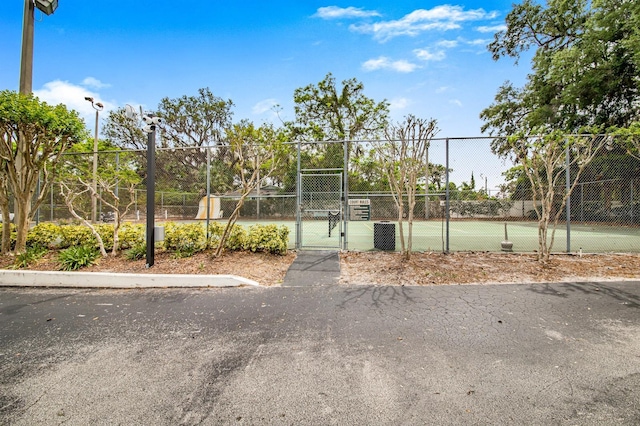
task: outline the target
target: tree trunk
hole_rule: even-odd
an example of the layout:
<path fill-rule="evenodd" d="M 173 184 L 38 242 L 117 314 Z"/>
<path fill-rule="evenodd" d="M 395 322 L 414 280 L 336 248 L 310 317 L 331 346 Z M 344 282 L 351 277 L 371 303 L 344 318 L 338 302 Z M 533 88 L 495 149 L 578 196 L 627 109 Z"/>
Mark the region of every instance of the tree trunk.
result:
<path fill-rule="evenodd" d="M 405 243 L 403 225 L 404 217 L 403 219 L 404 214 L 404 210 L 403 197 L 401 196 L 399 197 L 398 210 L 398 217 L 399 233 L 399 237 L 401 244 L 401 253 L 405 254 Z"/>
<path fill-rule="evenodd" d="M 248 195 L 248 192 L 242 196 L 236 205 L 235 209 L 231 214 L 213 256 L 217 258 L 221 256 L 224 250 L 224 247 L 228 239 L 231 232 L 232 228 L 235 224 L 239 215 L 240 210 L 243 205 L 245 200 Z"/>
<path fill-rule="evenodd" d="M 10 252 L 11 248 L 11 239 L 10 241 L 11 233 L 11 228 L 10 211 L 8 203 L 8 199 L 7 202 L 0 202 L 0 212 L 2 215 L 3 220 L 2 225 L 2 241 L 0 251 L 1 254 L 6 254 Z"/>
<path fill-rule="evenodd" d="M 409 208 L 407 221 L 408 225 L 408 232 L 407 247 L 406 252 L 404 256 L 406 260 L 410 260 L 412 253 L 412 236 L 413 214 L 413 210 L 415 206 L 415 202 L 411 203 L 411 200 L 409 203 Z"/>
<path fill-rule="evenodd" d="M 104 243 L 101 237 L 93 225 L 88 221 L 84 218 L 79 215 L 75 210 L 73 206 L 73 199 L 74 195 L 70 193 L 69 189 L 64 187 L 64 184 L 61 183 L 61 195 L 62 195 L 71 215 L 80 221 L 89 228 L 96 239 L 98 243 L 100 253 L 102 257 L 107 257 L 108 255 L 104 247 Z M 68 190 L 65 194 L 64 189 Z"/>
<path fill-rule="evenodd" d="M 22 194 L 16 194 L 16 207 L 14 216 L 14 220 L 16 227 L 16 240 L 14 252 L 16 254 L 20 254 L 26 250 L 26 243 L 27 235 L 29 230 L 30 222 L 29 212 L 31 211 L 31 198 L 29 192 L 26 197 Z"/>

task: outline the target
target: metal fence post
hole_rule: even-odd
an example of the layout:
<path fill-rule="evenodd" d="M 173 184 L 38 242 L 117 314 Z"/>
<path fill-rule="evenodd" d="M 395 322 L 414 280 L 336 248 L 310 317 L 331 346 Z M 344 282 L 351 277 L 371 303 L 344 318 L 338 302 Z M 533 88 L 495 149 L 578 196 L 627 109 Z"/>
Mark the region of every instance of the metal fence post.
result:
<path fill-rule="evenodd" d="M 297 146 L 297 172 L 296 195 L 296 227 L 295 225 L 296 233 L 296 249 L 300 250 L 301 244 L 301 211 L 300 211 L 302 203 L 301 184 L 301 143 L 298 139 Z"/>
<path fill-rule="evenodd" d="M 206 159 L 207 163 L 206 168 L 206 180 L 207 178 L 206 187 L 206 228 L 206 237 L 208 243 L 210 236 L 209 232 L 210 216 L 210 163 L 211 151 L 209 147 L 207 147 L 207 154 Z M 184 195 L 183 198 L 184 200 Z"/>
<path fill-rule="evenodd" d="M 449 137 L 445 141 L 446 160 L 445 175 L 445 186 L 446 184 L 445 192 L 446 198 L 445 202 L 446 226 L 446 232 L 445 253 L 449 253 L 450 247 L 449 245 L 450 241 L 450 201 L 449 178 Z"/>
<path fill-rule="evenodd" d="M 571 240 L 570 236 L 571 230 L 570 218 L 571 212 L 571 198 L 569 193 L 570 189 L 570 151 L 569 144 L 567 144 L 566 149 L 566 181 L 565 190 L 567 194 L 565 209 L 566 207 L 566 252 L 570 254 L 571 248 Z"/>
<path fill-rule="evenodd" d="M 427 146 L 426 149 L 426 160 L 425 158 L 426 163 L 425 184 L 425 219 L 428 220 L 429 218 L 429 198 L 428 200 L 429 194 L 429 146 Z"/>
<path fill-rule="evenodd" d="M 116 179 L 115 192 L 115 196 L 118 197 L 119 195 L 119 179 L 120 163 L 120 159 L 119 152 L 116 152 Z"/>
<path fill-rule="evenodd" d="M 635 223 L 634 212 L 634 190 L 633 179 L 631 179 L 630 186 L 630 219 L 632 224 Z"/>
<path fill-rule="evenodd" d="M 348 249 L 347 215 L 349 210 L 348 201 L 348 175 L 349 167 L 348 163 L 349 159 L 348 142 L 347 140 L 344 140 L 343 145 L 344 154 L 343 177 L 344 184 L 343 197 L 344 197 L 343 204 L 343 229 L 342 233 L 343 243 L 343 249 L 346 250 Z"/>
<path fill-rule="evenodd" d="M 580 218 L 581 222 L 584 222 L 584 183 L 581 183 L 580 186 L 581 189 L 580 194 Z"/>

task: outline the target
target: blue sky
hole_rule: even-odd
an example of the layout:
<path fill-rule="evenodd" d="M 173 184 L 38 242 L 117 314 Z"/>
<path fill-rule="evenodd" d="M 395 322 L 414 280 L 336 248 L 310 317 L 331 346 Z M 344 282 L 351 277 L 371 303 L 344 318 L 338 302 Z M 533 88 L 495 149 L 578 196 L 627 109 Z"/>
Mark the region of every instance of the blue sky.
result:
<path fill-rule="evenodd" d="M 36 10 L 33 85 L 34 93 L 47 102 L 65 104 L 81 113 L 89 129 L 93 128 L 93 111 L 84 96 L 92 96 L 110 109 L 129 104 L 155 110 L 161 98 L 197 94 L 198 88 L 209 87 L 215 95 L 234 102 L 234 121 L 246 118 L 258 123 L 265 121 L 278 122 L 271 109 L 275 103 L 281 106 L 283 119 L 293 119 L 293 93 L 296 88 L 318 83 L 330 71 L 339 82 L 354 77 L 364 84 L 366 95 L 377 101 L 386 100 L 391 103 L 392 118 L 399 121 L 407 114 L 438 119 L 441 137 L 480 136 L 479 112 L 491 103 L 499 86 L 507 79 L 521 86 L 530 67 L 526 58 L 516 67 L 510 58 L 494 62 L 486 48 L 511 8 L 511 0 L 451 2 L 397 0 L 345 2 L 305 0 L 289 1 L 207 1 L 59 0 L 59 9 L 49 17 Z M 23 0 L 2 0 L 0 4 L 0 49 L 3 59 L 0 69 L 0 89 L 18 90 L 23 6 Z"/>
<path fill-rule="evenodd" d="M 479 112 L 491 103 L 498 86 L 508 79 L 521 84 L 528 70 L 527 60 L 516 67 L 511 60 L 493 61 L 485 46 L 501 26 L 511 6 L 511 1 L 469 1 L 454 3 L 415 1 L 384 1 L 362 0 L 358 2 L 310 1 L 202 1 L 60 0 L 57 12 L 47 17 L 36 11 L 33 89 L 42 100 L 64 103 L 82 113 L 88 127 L 92 127 L 92 109 L 83 96 L 93 96 L 110 108 L 132 104 L 154 109 L 161 98 L 197 94 L 197 88 L 209 87 L 214 94 L 235 103 L 234 119 L 248 118 L 256 122 L 275 121 L 270 108 L 274 103 L 281 104 L 284 118 L 293 119 L 293 93 L 296 88 L 321 81 L 327 72 L 332 72 L 338 81 L 354 77 L 364 83 L 366 95 L 378 101 L 385 99 L 391 103 L 393 118 L 399 120 L 408 113 L 439 120 L 442 136 L 474 136 L 480 134 Z M 22 0 L 5 0 L 0 3 L 0 49 L 3 53 L 3 64 L 0 68 L 0 89 L 18 89 L 23 4 Z"/>

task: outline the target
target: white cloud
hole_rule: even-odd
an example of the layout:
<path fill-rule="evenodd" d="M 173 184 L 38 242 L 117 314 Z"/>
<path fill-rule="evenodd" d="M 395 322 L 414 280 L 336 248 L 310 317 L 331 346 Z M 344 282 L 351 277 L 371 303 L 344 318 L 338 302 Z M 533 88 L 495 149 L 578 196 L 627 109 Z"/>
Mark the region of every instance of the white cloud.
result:
<path fill-rule="evenodd" d="M 252 108 L 252 113 L 256 115 L 259 115 L 269 111 L 272 111 L 273 107 L 278 104 L 277 100 L 273 98 L 269 98 L 258 102 Z"/>
<path fill-rule="evenodd" d="M 93 128 L 95 117 L 95 111 L 90 103 L 84 97 L 93 97 L 95 102 L 101 102 L 104 106 L 104 112 L 117 108 L 116 104 L 108 101 L 102 100 L 100 94 L 95 91 L 90 90 L 82 86 L 73 84 L 66 81 L 55 80 L 45 84 L 42 89 L 34 90 L 34 95 L 51 105 L 65 104 L 68 109 L 76 110 L 84 120 L 88 127 Z"/>
<path fill-rule="evenodd" d="M 406 109 L 406 108 L 412 104 L 411 100 L 407 98 L 402 97 L 400 98 L 395 98 L 390 100 L 389 105 L 389 109 L 392 111 L 398 111 Z"/>
<path fill-rule="evenodd" d="M 103 83 L 99 80 L 93 77 L 87 77 L 82 81 L 82 85 L 86 87 L 97 89 L 106 88 L 110 87 L 110 85 L 108 84 Z"/>
<path fill-rule="evenodd" d="M 477 9 L 465 11 L 462 6 L 442 5 L 428 10 L 424 9 L 419 9 L 412 12 L 397 20 L 383 21 L 370 24 L 352 24 L 349 28 L 353 31 L 368 34 L 373 34 L 374 39 L 385 41 L 398 36 L 415 36 L 426 31 L 437 30 L 446 31 L 460 28 L 462 22 L 488 19 L 492 19 L 497 16 L 497 12 L 487 12 L 483 9 Z"/>
<path fill-rule="evenodd" d="M 322 7 L 318 8 L 316 14 L 313 16 L 325 19 L 331 19 L 354 18 L 364 18 L 368 17 L 381 16 L 377 11 L 369 11 L 358 8 L 352 7 L 342 8 L 335 6 L 329 6 L 327 7 Z"/>
<path fill-rule="evenodd" d="M 373 71 L 381 69 L 389 69 L 397 72 L 404 73 L 409 73 L 420 67 L 416 64 L 412 63 L 405 60 L 401 60 L 393 61 L 386 57 L 382 56 L 376 59 L 371 59 L 367 61 L 362 64 L 362 68 L 366 71 Z"/>
<path fill-rule="evenodd" d="M 447 86 L 442 86 L 438 88 L 437 88 L 435 92 L 439 94 L 439 93 L 443 93 L 451 89 Z"/>
<path fill-rule="evenodd" d="M 445 59 L 446 55 L 444 51 L 440 50 L 432 52 L 428 49 L 416 49 L 412 52 L 420 59 L 426 61 L 440 61 Z"/>
<path fill-rule="evenodd" d="M 485 46 L 491 42 L 491 40 L 485 39 L 474 39 L 476 40 L 472 40 L 465 42 L 468 44 L 474 46 Z"/>
<path fill-rule="evenodd" d="M 453 105 L 455 105 L 459 107 L 462 107 L 463 105 L 461 101 L 457 99 L 451 99 L 453 100 L 449 100 L 449 103 Z"/>
<path fill-rule="evenodd" d="M 458 40 L 443 40 L 436 43 L 437 46 L 445 48 L 453 48 L 458 46 L 459 42 Z"/>
<path fill-rule="evenodd" d="M 495 33 L 501 31 L 507 30 L 507 26 L 503 24 L 498 24 L 500 25 L 486 26 L 480 26 L 475 28 L 477 32 L 486 33 Z"/>

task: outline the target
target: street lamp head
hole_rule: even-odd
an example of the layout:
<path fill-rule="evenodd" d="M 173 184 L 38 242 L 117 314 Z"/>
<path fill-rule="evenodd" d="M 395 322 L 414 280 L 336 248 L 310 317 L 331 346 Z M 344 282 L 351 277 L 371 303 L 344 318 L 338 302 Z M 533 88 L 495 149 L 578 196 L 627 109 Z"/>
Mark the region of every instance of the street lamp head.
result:
<path fill-rule="evenodd" d="M 35 5 L 39 10 L 47 15 L 50 15 L 54 13 L 58 6 L 58 0 L 35 0 Z"/>
<path fill-rule="evenodd" d="M 92 97 L 87 96 L 86 98 L 85 96 L 85 100 L 91 102 L 93 108 L 98 111 L 102 110 L 104 107 L 104 105 L 103 104 L 99 102 L 95 102 L 94 98 Z"/>

